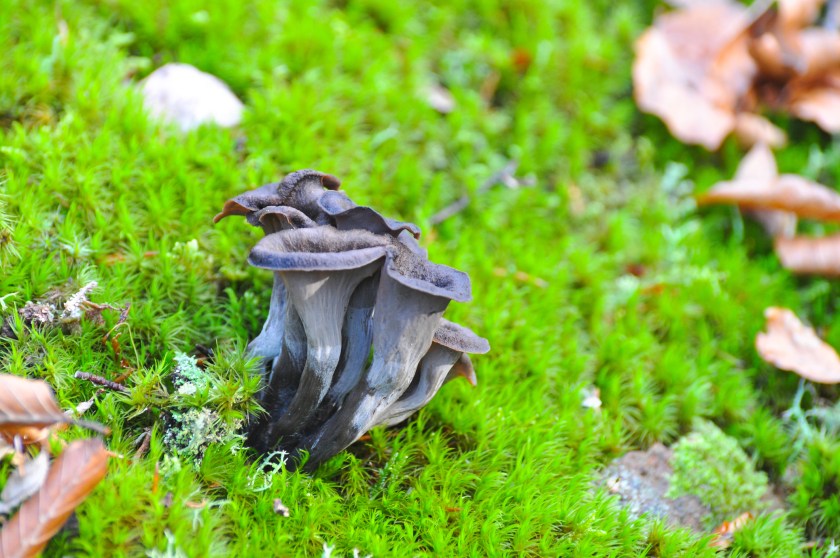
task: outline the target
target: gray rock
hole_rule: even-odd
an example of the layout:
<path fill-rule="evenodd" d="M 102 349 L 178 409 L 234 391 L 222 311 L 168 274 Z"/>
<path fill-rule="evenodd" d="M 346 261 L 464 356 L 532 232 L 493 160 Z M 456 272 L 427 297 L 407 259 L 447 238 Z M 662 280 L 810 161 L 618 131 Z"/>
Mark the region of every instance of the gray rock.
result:
<path fill-rule="evenodd" d="M 151 114 L 157 118 L 175 123 L 183 131 L 188 131 L 205 124 L 214 124 L 224 127 L 234 127 L 242 121 L 243 104 L 221 80 L 188 64 L 170 63 L 156 70 L 140 83 L 141 92 L 144 98 L 144 104 Z"/>
<path fill-rule="evenodd" d="M 687 527 L 699 533 L 704 531 L 703 519 L 710 514 L 710 509 L 701 502 L 696 496 L 688 495 L 674 499 L 666 497 L 673 472 L 670 462 L 672 450 L 658 443 L 646 451 L 632 451 L 613 461 L 603 472 L 599 484 L 618 497 L 620 505 L 627 508 L 633 518 L 638 518 L 645 514 L 663 519 L 670 525 L 676 527 Z"/>

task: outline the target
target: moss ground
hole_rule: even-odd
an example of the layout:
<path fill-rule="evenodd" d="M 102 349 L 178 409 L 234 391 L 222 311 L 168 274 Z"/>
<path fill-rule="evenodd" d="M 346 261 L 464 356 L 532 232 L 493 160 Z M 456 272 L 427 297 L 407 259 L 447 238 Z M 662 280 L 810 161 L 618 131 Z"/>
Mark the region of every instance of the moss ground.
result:
<path fill-rule="evenodd" d="M 730 144 L 718 156 L 682 146 L 655 120 L 640 115 L 632 102 L 630 72 L 633 39 L 652 18 L 653 3 L 485 0 L 414 3 L 359 0 L 324 2 L 111 0 L 55 1 L 0 0 L 0 293 L 3 316 L 51 292 L 69 293 L 95 279 L 94 302 L 133 303 L 122 342 L 123 355 L 136 370 L 126 382 L 131 394 L 102 393 L 86 416 L 111 426 L 110 448 L 128 457 L 112 460 L 108 477 L 78 510 L 78 523 L 49 544 L 48 556 L 214 556 L 319 555 L 329 546 L 335 555 L 412 556 L 712 556 L 707 538 L 629 517 L 590 483 L 606 462 L 627 451 L 676 440 L 699 418 L 710 420 L 734 437 L 773 483 L 790 477 L 790 508 L 786 515 L 761 517 L 726 551 L 735 556 L 821 555 L 840 530 L 840 438 L 831 430 L 803 437 L 780 418 L 795 394 L 798 380 L 759 361 L 752 346 L 766 305 L 787 305 L 821 329 L 829 342 L 840 347 L 840 321 L 836 320 L 837 284 L 820 279 L 796 280 L 779 267 L 761 233 L 728 209 L 697 213 L 690 193 L 732 173 L 741 152 Z M 489 338 L 493 351 L 475 360 L 480 386 L 450 383 L 428 407 L 401 429 L 380 429 L 312 474 L 264 472 L 234 438 L 211 443 L 199 464 L 164 443 L 173 410 L 206 405 L 228 427 L 242 419 L 256 385 L 241 348 L 259 329 L 267 308 L 271 277 L 246 265 L 244 256 L 259 234 L 234 218 L 213 226 L 210 219 L 230 196 L 306 166 L 337 174 L 355 200 L 421 226 L 432 260 L 462 268 L 472 276 L 475 301 L 451 307 L 447 315 Z M 84 321 L 81 332 L 27 330 L 15 323 L 18 340 L 0 342 L 0 371 L 48 379 L 67 409 L 93 396 L 96 388 L 72 378 L 77 369 L 113 377 L 122 371 L 111 348 L 100 340 L 117 318 L 108 314 L 105 326 Z M 131 83 L 169 60 L 190 63 L 227 81 L 248 107 L 244 121 L 236 131 L 206 127 L 186 135 L 149 120 Z M 779 156 L 782 169 L 837 183 L 840 146 L 805 125 L 791 127 L 792 145 Z M 210 386 L 189 398 L 170 396 L 175 356 L 198 343 L 217 348 Z M 466 211 L 434 228 L 427 223 L 436 210 L 479 185 L 512 158 L 536 181 L 531 188 L 496 188 L 475 199 Z M 436 79 L 451 89 L 458 107 L 446 117 L 427 107 L 421 90 Z M 582 408 L 583 391 L 593 385 L 601 389 L 602 412 Z M 147 427 L 152 433 L 149 454 L 134 461 L 135 443 Z M 272 512 L 276 497 L 291 509 L 289 518 Z M 819 396 L 836 401 L 837 389 L 821 388 Z"/>

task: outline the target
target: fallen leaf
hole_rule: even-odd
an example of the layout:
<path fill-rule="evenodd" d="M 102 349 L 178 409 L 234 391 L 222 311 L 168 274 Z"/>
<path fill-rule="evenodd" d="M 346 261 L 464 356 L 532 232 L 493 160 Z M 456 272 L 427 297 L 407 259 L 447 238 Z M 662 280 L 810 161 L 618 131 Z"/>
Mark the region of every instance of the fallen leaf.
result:
<path fill-rule="evenodd" d="M 719 203 L 717 196 L 723 191 L 723 195 L 731 195 L 724 203 L 737 203 L 742 211 L 759 222 L 771 237 L 790 237 L 795 234 L 797 222 L 796 214 L 790 212 L 771 209 L 760 209 L 752 207 L 749 203 L 741 203 L 737 197 L 731 196 L 732 192 L 740 192 L 747 191 L 751 193 L 766 191 L 766 196 L 771 196 L 777 188 L 779 177 L 774 156 L 767 143 L 760 142 L 754 146 L 742 160 L 732 181 L 719 183 L 715 185 L 708 191 L 698 197 L 698 203 Z"/>
<path fill-rule="evenodd" d="M 21 506 L 16 515 L 4 525 L 0 533 L 0 554 L 5 558 L 19 558 L 36 556 L 44 547 L 52 536 L 59 530 L 72 512 L 87 496 L 105 475 L 107 471 L 107 453 L 100 438 L 73 441 L 54 462 L 41 489 Z"/>
<path fill-rule="evenodd" d="M 778 0 L 779 22 L 782 28 L 792 30 L 800 29 L 815 22 L 825 1 L 826 0 Z"/>
<path fill-rule="evenodd" d="M 0 374 L 0 431 L 13 427 L 21 426 L 43 428 L 58 423 L 73 422 L 58 406 L 48 385 L 45 381 L 28 379 L 6 374 Z"/>
<path fill-rule="evenodd" d="M 764 117 L 751 113 L 736 114 L 733 132 L 738 141 L 745 147 L 750 148 L 758 144 L 764 144 L 773 148 L 780 148 L 785 146 L 787 142 L 787 138 L 786 133 Z"/>
<path fill-rule="evenodd" d="M 830 236 L 817 238 L 805 237 L 783 238 L 776 239 L 774 246 L 777 255 L 785 268 L 797 274 L 810 274 L 826 276 L 840 276 L 840 234 L 830 235 Z"/>
<path fill-rule="evenodd" d="M 840 68 L 822 75 L 815 79 L 792 80 L 788 86 L 788 94 L 787 107 L 789 111 L 800 119 L 814 122 L 824 130 L 828 132 L 840 132 Z"/>
<path fill-rule="evenodd" d="M 725 521 L 712 531 L 714 536 L 710 544 L 711 547 L 724 549 L 730 547 L 734 533 L 743 528 L 749 522 L 755 518 L 751 512 L 746 512 L 731 521 Z"/>
<path fill-rule="evenodd" d="M 840 358 L 834 349 L 821 340 L 816 334 L 813 329 L 802 324 L 793 312 L 785 308 L 772 307 L 765 309 L 766 332 L 760 332 L 756 338 L 756 349 L 760 357 L 778 368 L 793 372 L 806 379 L 814 382 L 828 384 L 840 383 Z"/>
<path fill-rule="evenodd" d="M 756 65 L 749 53 L 747 30 L 752 22 L 746 8 L 736 2 L 692 3 L 680 10 L 664 14 L 656 18 L 654 25 L 643 33 L 635 45 L 636 56 L 633 66 L 634 95 L 639 109 L 660 117 L 674 136 L 686 143 L 701 145 L 710 150 L 716 150 L 736 126 L 736 109 L 741 112 L 756 72 Z"/>
<path fill-rule="evenodd" d="M 21 436 L 27 444 L 43 441 L 49 434 L 48 428 L 54 428 L 58 425 L 73 424 L 104 434 L 110 431 L 99 423 L 74 419 L 60 410 L 54 398 L 51 389 L 44 381 L 28 379 L 6 374 L 0 374 L 0 435 L 8 437 Z"/>
<path fill-rule="evenodd" d="M 42 451 L 34 458 L 26 459 L 23 465 L 18 466 L 9 477 L 0 496 L 0 514 L 7 515 L 25 500 L 37 492 L 43 484 L 49 470 L 49 456 L 46 451 Z"/>
<path fill-rule="evenodd" d="M 743 179 L 719 182 L 696 199 L 702 205 L 719 203 L 728 204 L 736 204 L 743 208 L 787 211 L 797 216 L 827 221 L 840 222 L 840 194 L 830 188 L 797 175 L 783 174 L 773 181 L 763 177 Z"/>

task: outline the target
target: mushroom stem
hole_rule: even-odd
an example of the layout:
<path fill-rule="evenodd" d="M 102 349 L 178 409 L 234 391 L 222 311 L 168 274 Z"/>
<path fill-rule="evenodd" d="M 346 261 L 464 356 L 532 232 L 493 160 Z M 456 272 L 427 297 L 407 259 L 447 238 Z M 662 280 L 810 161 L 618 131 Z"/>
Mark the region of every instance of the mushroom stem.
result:
<path fill-rule="evenodd" d="M 345 397 L 358 382 L 370 359 L 373 334 L 371 321 L 380 274 L 375 274 L 361 282 L 352 295 L 346 312 L 342 332 L 342 351 L 334 376 L 333 383 L 324 399 L 306 425 L 298 428 L 302 436 L 311 434 L 340 407 Z"/>
<path fill-rule="evenodd" d="M 295 306 L 306 333 L 307 345 L 306 361 L 297 390 L 287 409 L 268 429 L 267 440 L 270 448 L 283 436 L 290 436 L 308 421 L 328 392 L 341 355 L 342 343 L 341 326 L 352 294 L 361 281 L 374 274 L 381 266 L 381 262 L 377 260 L 359 268 L 344 270 L 310 272 L 304 271 L 290 271 L 282 272 L 290 303 Z"/>
<path fill-rule="evenodd" d="M 285 287 L 279 273 L 275 273 L 268 316 L 259 335 L 248 344 L 247 350 L 250 355 L 264 358 L 262 370 L 266 370 L 266 363 L 272 360 L 280 354 L 283 345 L 284 327 L 284 317 L 286 305 L 286 296 Z"/>
<path fill-rule="evenodd" d="M 267 425 L 284 413 L 299 384 L 306 357 L 306 334 L 302 323 L 294 307 L 290 304 L 286 304 L 284 321 L 285 325 L 282 341 L 282 349 L 273 362 L 272 370 L 260 399 L 260 403 L 266 413 L 251 426 L 247 443 L 260 451 L 269 451 Z"/>
<path fill-rule="evenodd" d="M 324 460 L 344 449 L 376 423 L 378 417 L 408 388 L 419 362 L 431 345 L 434 333 L 449 302 L 448 298 L 434 295 L 408 288 L 383 272 L 380 281 L 373 321 L 374 359 L 368 372 L 359 384 L 350 392 L 340 410 L 326 422 L 319 432 L 304 440 L 299 449 L 307 449 L 311 453 L 305 467 L 311 471 Z"/>
<path fill-rule="evenodd" d="M 369 358 L 373 336 L 371 319 L 375 303 L 379 279 L 378 273 L 360 283 L 350 300 L 344 321 L 342 336 L 343 342 L 341 359 L 338 368 L 338 375 L 327 395 L 327 402 L 339 403 L 356 384 L 366 367 Z"/>
<path fill-rule="evenodd" d="M 388 426 L 397 424 L 408 418 L 422 407 L 426 405 L 438 391 L 447 378 L 447 375 L 459 359 L 464 354 L 439 344 L 433 343 L 426 355 L 422 358 L 415 375 L 409 387 L 398 400 L 393 403 L 382 415 L 376 423 Z"/>
<path fill-rule="evenodd" d="M 263 369 L 267 368 L 267 363 L 279 355 L 283 345 L 284 323 L 284 318 L 286 303 L 286 292 L 282 277 L 279 273 L 275 272 L 268 316 L 259 336 L 249 343 L 248 350 L 251 355 L 264 357 Z M 303 213 L 290 207 L 278 206 L 269 206 L 248 214 L 248 219 L 254 226 L 261 226 L 266 235 L 281 231 L 296 228 L 307 228 L 316 226 L 315 222 L 310 219 Z"/>

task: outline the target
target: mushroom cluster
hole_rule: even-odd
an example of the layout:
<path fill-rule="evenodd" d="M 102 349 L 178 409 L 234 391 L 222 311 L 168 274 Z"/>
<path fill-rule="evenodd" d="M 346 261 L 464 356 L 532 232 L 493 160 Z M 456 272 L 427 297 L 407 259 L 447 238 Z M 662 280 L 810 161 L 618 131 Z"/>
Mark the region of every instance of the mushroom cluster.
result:
<path fill-rule="evenodd" d="M 468 353 L 487 353 L 488 342 L 467 329 L 441 317 L 450 301 L 466 302 L 471 298 L 469 277 L 461 271 L 431 262 L 416 240 L 421 232 L 415 224 L 388 219 L 369 207 L 358 206 L 340 190 L 338 178 L 313 170 L 302 170 L 287 175 L 281 182 L 270 184 L 228 200 L 215 221 L 231 215 L 242 215 L 266 234 L 249 253 L 249 264 L 273 271 L 274 278 L 268 316 L 260 334 L 247 346 L 250 353 L 263 359 L 265 380 L 260 400 L 266 413 L 252 422 L 248 442 L 261 452 L 279 449 L 295 454 L 309 452 L 306 468 L 311 470 L 352 443 L 374 426 L 398 424 L 428 403 L 445 382 L 460 376 L 475 384 L 475 374 Z"/>

